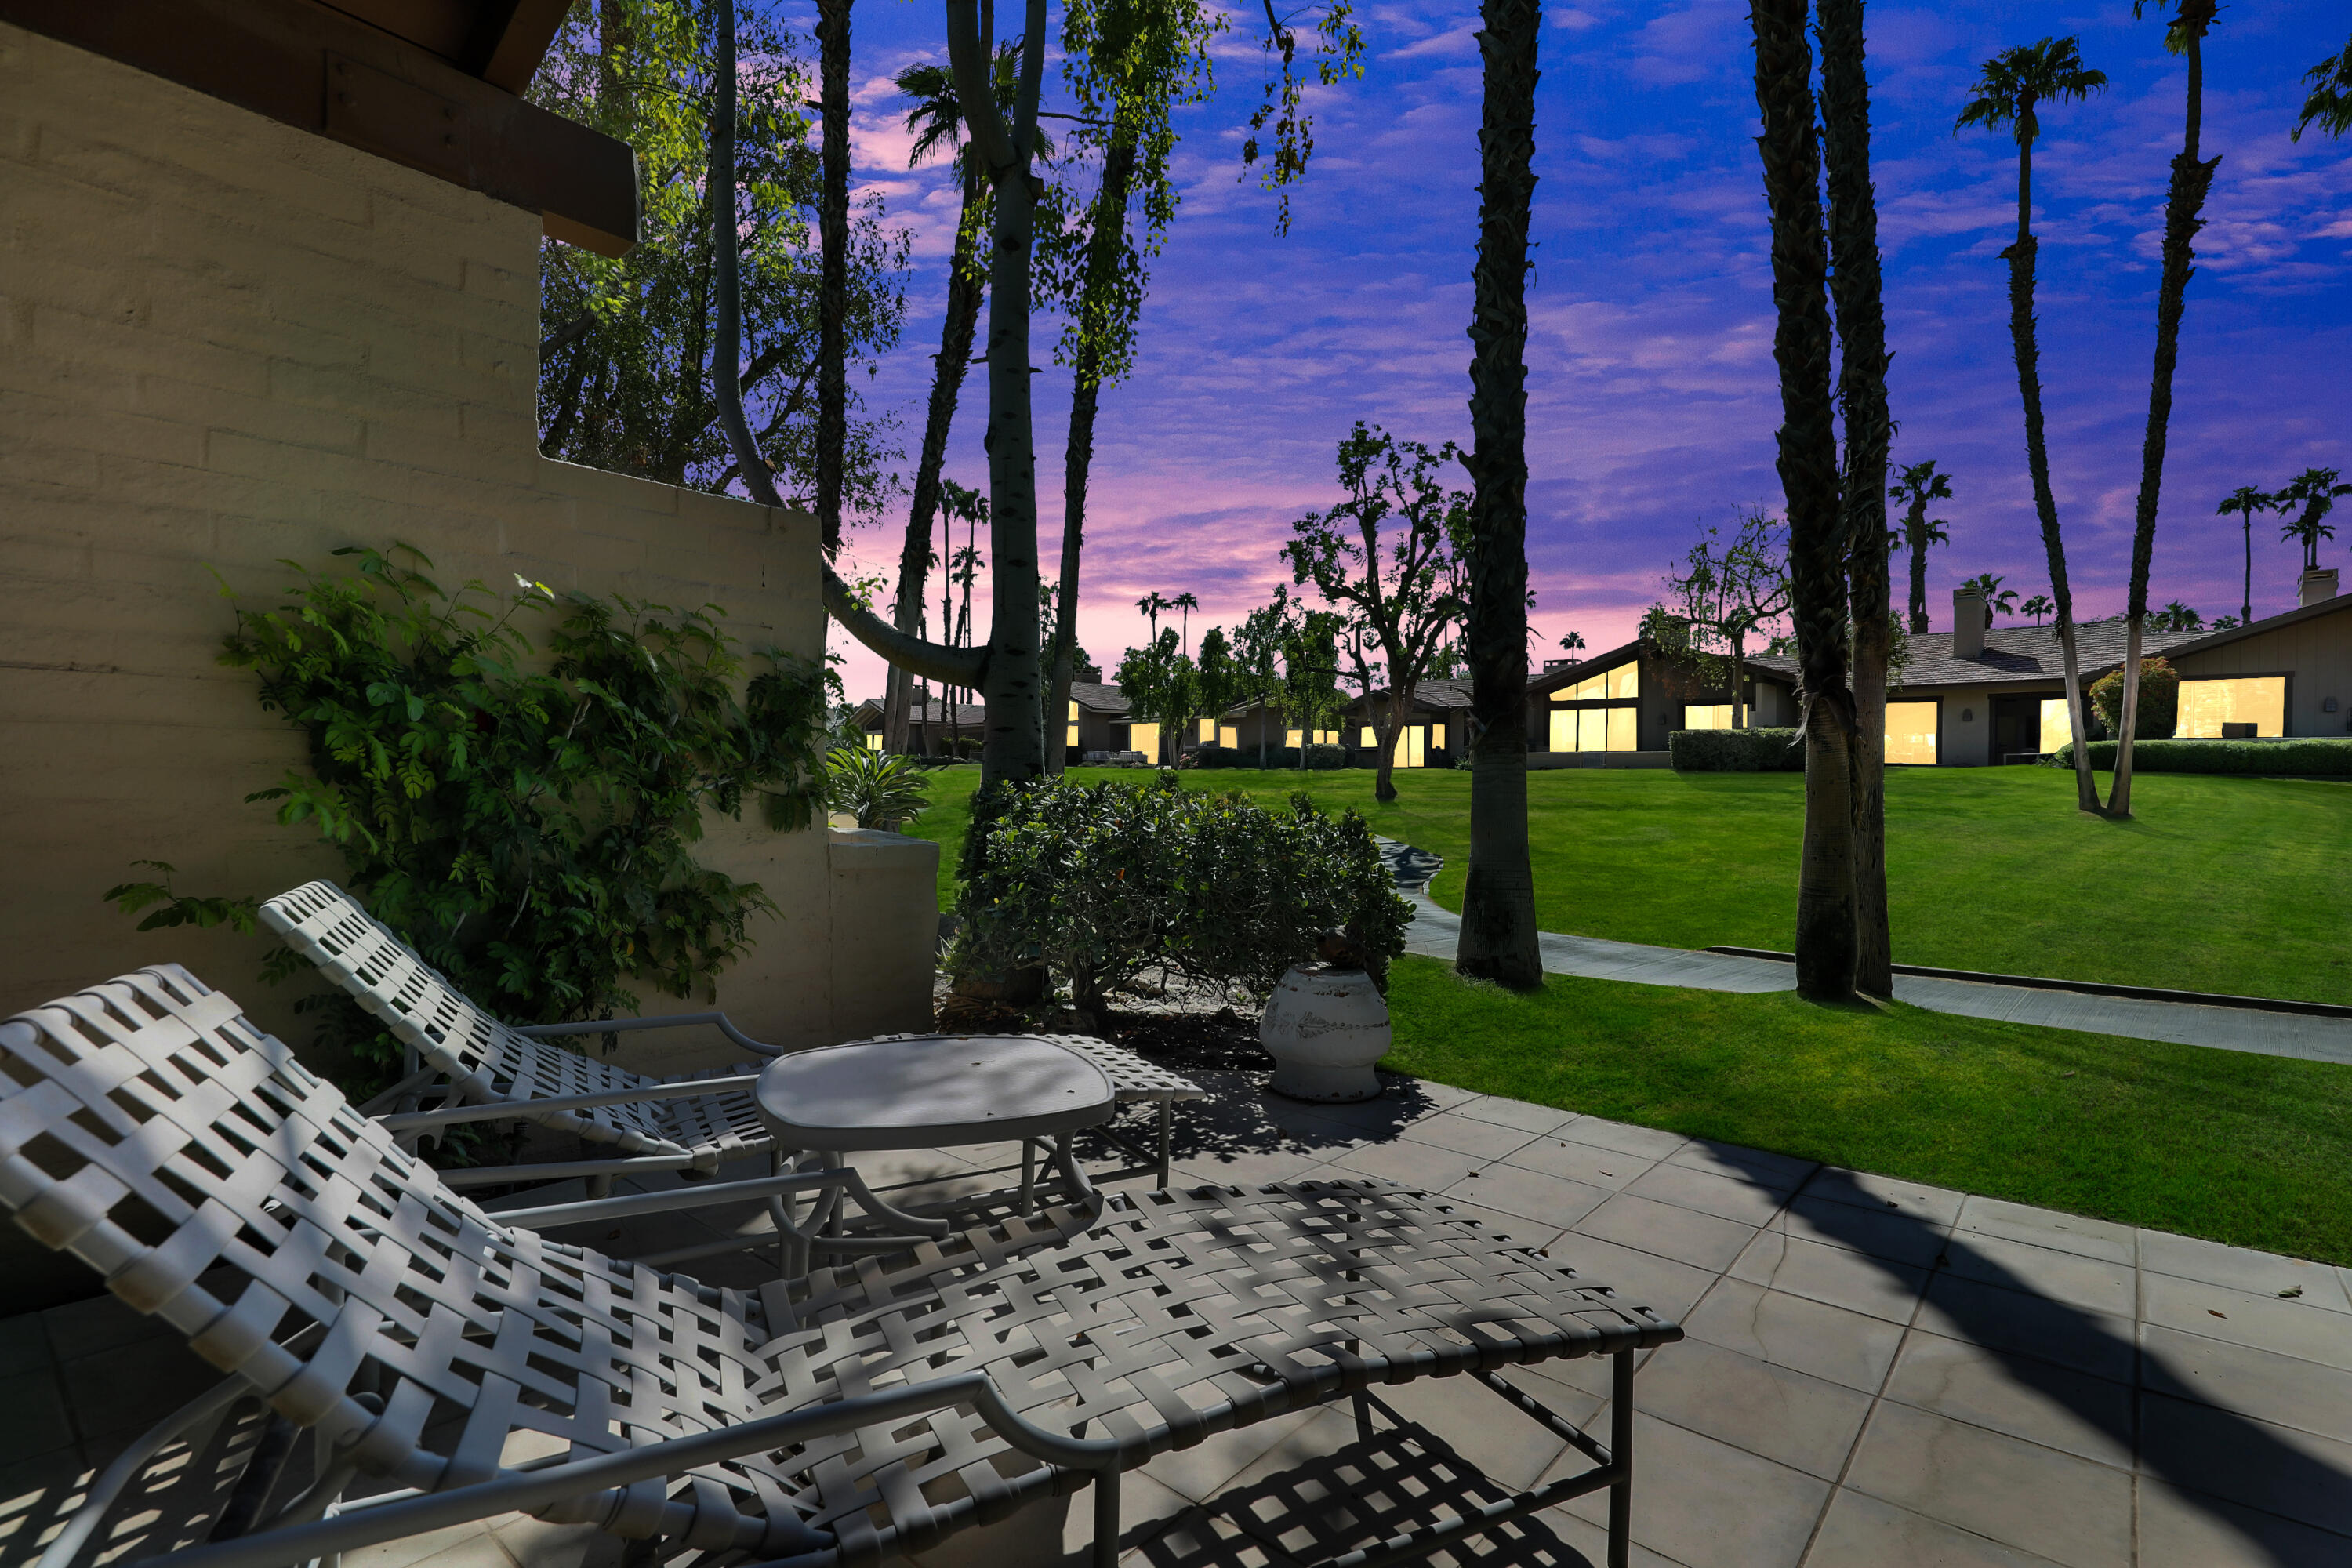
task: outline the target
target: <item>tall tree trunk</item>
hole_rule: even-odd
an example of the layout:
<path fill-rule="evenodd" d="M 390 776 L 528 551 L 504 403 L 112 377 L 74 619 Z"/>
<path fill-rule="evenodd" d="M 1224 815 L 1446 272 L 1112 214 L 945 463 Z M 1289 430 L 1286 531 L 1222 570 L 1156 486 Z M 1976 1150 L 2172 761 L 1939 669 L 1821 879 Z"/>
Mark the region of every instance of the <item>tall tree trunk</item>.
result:
<path fill-rule="evenodd" d="M 1076 635 L 1085 519 L 1101 380 L 1099 344 L 1091 331 L 1079 340 L 1066 455 L 1065 510 L 1057 595 L 1049 732 L 1057 732 L 1068 710 L 1069 691 L 1075 675 Z M 1138 153 L 1131 136 L 1117 136 L 1107 148 L 1089 241 L 1087 289 L 1089 296 L 1113 287 L 1125 238 L 1127 210 Z M 1049 772 L 1059 775 L 1066 763 L 1065 747 L 1049 746 Z"/>
<path fill-rule="evenodd" d="M 1735 629 L 1729 635 L 1732 658 L 1730 726 L 1736 730 L 1744 730 L 1749 727 L 1751 713 L 1745 700 L 1745 629 Z"/>
<path fill-rule="evenodd" d="M 2187 99 L 2183 150 L 2172 162 L 2159 291 L 2157 339 L 2132 558 L 2121 719 L 2107 808 L 2111 817 L 2128 818 L 2147 592 L 2186 287 L 2193 272 L 2193 239 L 2202 226 L 2201 208 L 2221 158 L 2204 162 L 2199 157 L 2201 125 L 2201 38 L 2214 11 L 2213 0 L 2183 0 L 2180 15 L 2187 37 Z"/>
<path fill-rule="evenodd" d="M 1529 851 L 1525 710 L 1528 677 L 1526 600 L 1526 272 L 1533 187 L 1534 103 L 1542 20 L 1540 0 L 1483 0 L 1479 42 L 1484 77 L 1480 240 L 1474 269 L 1470 414 L 1474 435 L 1470 611 L 1465 638 L 1472 676 L 1470 851 L 1455 962 L 1458 972 L 1523 991 L 1543 984 Z"/>
<path fill-rule="evenodd" d="M 1909 569 L 1908 628 L 1912 634 L 1926 634 L 1930 626 L 1927 598 L 1927 573 L 1926 502 L 1924 499 L 1916 499 L 1906 516 L 1906 528 L 1910 550 Z"/>
<path fill-rule="evenodd" d="M 1825 296 L 1827 275 L 1805 0 L 1754 0 L 1751 12 L 1757 53 L 1755 86 L 1764 127 L 1759 142 L 1772 232 L 1771 265 L 1777 320 L 1774 346 L 1784 416 L 1777 437 L 1778 462 L 1788 510 L 1793 613 L 1803 689 L 1806 809 L 1794 947 L 1799 993 L 1815 1001 L 1845 1001 L 1853 997 L 1856 956 L 1853 820 L 1855 703 L 1847 683 L 1845 554 L 1831 376 L 1832 331 Z"/>
<path fill-rule="evenodd" d="M 2251 506 L 2243 511 L 2244 550 L 2244 574 L 2242 591 L 2241 626 L 2250 625 L 2252 621 L 2251 604 Z"/>
<path fill-rule="evenodd" d="M 822 120 L 821 272 L 815 456 L 815 502 L 823 547 L 829 560 L 840 549 L 846 437 L 845 319 L 847 307 L 849 138 L 850 0 L 818 0 L 816 34 L 820 53 Z"/>
<path fill-rule="evenodd" d="M 910 635 L 920 626 L 923 616 L 922 598 L 930 558 L 929 529 L 938 508 L 946 447 L 969 366 L 984 289 L 975 270 L 973 215 L 985 191 L 977 167 L 967 163 L 956 245 L 953 248 L 946 310 L 903 544 L 893 623 Z M 908 676 L 893 667 L 885 716 L 886 748 L 903 751 L 906 739 Z M 940 556 L 943 574 L 949 569 L 945 552 Z"/>
<path fill-rule="evenodd" d="M 1885 867 L 1885 686 L 1892 645 L 1886 507 L 1886 472 L 1890 428 L 1885 373 L 1887 363 L 1874 191 L 1870 173 L 1870 134 L 1864 0 L 1819 0 L 1822 113 L 1837 331 L 1843 352 L 1840 382 L 1846 446 L 1843 500 L 1850 563 L 1853 649 L 1855 824 L 1856 986 L 1876 996 L 1892 996 L 1892 973 Z"/>
<path fill-rule="evenodd" d="M 2010 262 L 2011 331 L 2020 388 L 2031 479 L 2052 588 L 2056 637 L 2060 645 L 2079 811 L 2095 813 L 2100 809 L 2091 763 L 2067 561 L 2051 480 L 2038 361 L 2037 320 L 2034 308 L 2038 242 L 2031 229 L 2032 149 L 2034 131 L 2030 102 L 2021 107 L 2017 240 L 2004 252 Z"/>
<path fill-rule="evenodd" d="M 1028 0 L 1014 122 L 1008 128 L 994 109 L 989 42 L 979 35 L 974 0 L 950 0 L 950 42 L 958 90 L 993 187 L 988 307 L 989 461 L 992 524 L 992 629 L 982 664 L 981 689 L 985 711 L 981 789 L 1040 778 L 1045 769 L 1038 616 L 1037 507 L 1030 352 L 1034 207 L 1038 195 L 1030 167 L 1045 42 L 1046 0 Z"/>

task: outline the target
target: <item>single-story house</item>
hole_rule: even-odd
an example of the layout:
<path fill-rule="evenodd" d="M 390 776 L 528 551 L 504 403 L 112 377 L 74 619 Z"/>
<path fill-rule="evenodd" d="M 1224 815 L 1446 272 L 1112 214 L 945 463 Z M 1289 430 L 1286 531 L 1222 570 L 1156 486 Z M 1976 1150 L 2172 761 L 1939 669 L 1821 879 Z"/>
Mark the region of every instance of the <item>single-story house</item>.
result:
<path fill-rule="evenodd" d="M 950 751 L 957 737 L 978 739 L 985 734 L 984 705 L 975 702 L 950 702 L 935 698 L 912 701 L 909 710 L 909 752 L 919 755 L 940 754 Z M 881 700 L 869 698 L 860 702 L 852 713 L 852 722 L 865 733 L 868 747 L 878 750 L 883 746 L 884 712 Z"/>
<path fill-rule="evenodd" d="M 1980 596 L 1955 592 L 1955 632 L 1910 634 L 1908 657 L 1887 709 L 1887 762 L 1897 763 L 1971 766 L 2032 760 L 2063 746 L 2068 736 L 2061 651 L 2048 626 L 1985 627 Z M 2181 677 L 2178 735 L 2198 737 L 2343 734 L 2352 694 L 2352 595 L 2336 595 L 2337 574 L 2327 570 L 2305 574 L 2299 608 L 2223 631 L 2145 632 L 2143 658 L 2164 657 Z M 2126 624 L 2119 617 L 2077 624 L 2077 648 L 2084 689 L 2123 664 Z M 1774 689 L 1790 718 L 1759 721 L 1792 722 L 1798 662 L 1790 656 L 1758 656 L 1747 661 L 1759 689 Z"/>
<path fill-rule="evenodd" d="M 1529 767 L 1666 767 L 1668 734 L 1677 730 L 1727 728 L 1732 725 L 1731 694 L 1726 687 L 1707 683 L 1697 671 L 1640 638 L 1580 661 L 1549 660 L 1529 683 L 1528 700 Z M 1744 697 L 1751 710 L 1747 721 L 1752 727 L 1791 723 L 1796 710 L 1783 680 L 1757 668 L 1753 658 Z"/>

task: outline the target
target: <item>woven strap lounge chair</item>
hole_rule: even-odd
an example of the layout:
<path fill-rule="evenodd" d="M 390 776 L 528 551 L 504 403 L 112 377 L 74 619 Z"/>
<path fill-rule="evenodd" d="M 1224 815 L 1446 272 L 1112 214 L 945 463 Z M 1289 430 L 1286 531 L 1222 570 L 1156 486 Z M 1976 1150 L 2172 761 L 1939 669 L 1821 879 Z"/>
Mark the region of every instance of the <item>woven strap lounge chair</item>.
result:
<path fill-rule="evenodd" d="M 757 1065 L 667 1079 L 648 1077 L 551 1042 L 555 1037 L 704 1026 L 719 1028 L 732 1043 L 761 1058 L 782 1054 L 714 1012 L 523 1027 L 508 1026 L 480 1007 L 333 883 L 319 879 L 262 903 L 260 921 L 378 1019 L 415 1055 L 407 1088 L 422 1090 L 435 1078 L 446 1079 L 446 1094 L 468 1106 L 499 1108 L 477 1119 L 509 1115 L 615 1147 L 616 1158 L 523 1167 L 484 1168 L 452 1173 L 452 1185 L 478 1185 L 580 1175 L 602 1183 L 615 1174 L 678 1168 L 708 1173 L 724 1161 L 773 1151 L 773 1141 L 750 1097 Z M 1105 1042 L 1076 1037 L 1051 1037 L 1101 1067 L 1120 1103 L 1152 1102 L 1160 1106 L 1157 1180 L 1168 1183 L 1169 1118 L 1175 1101 L 1202 1097 L 1199 1086 Z M 394 1129 L 411 1131 L 459 1120 L 446 1111 L 394 1115 Z"/>
<path fill-rule="evenodd" d="M 747 1291 L 721 1289 L 547 1240 L 527 1226 L 687 1207 L 731 1189 L 788 1190 L 856 1180 L 848 1172 L 802 1173 L 493 1216 L 461 1196 L 221 995 L 174 965 L 127 975 L 0 1023 L 0 1203 L 37 1239 L 86 1261 L 127 1304 L 165 1319 L 232 1382 L 150 1433 L 112 1467 L 48 1553 L 46 1568 L 127 1546 L 108 1537 L 108 1511 L 144 1465 L 181 1462 L 179 1428 L 257 1399 L 310 1444 L 254 1442 L 255 1456 L 309 1448 L 310 1468 L 237 1482 L 235 1517 L 140 1543 L 184 1568 L 273 1568 L 515 1510 L 794 1568 L 862 1568 L 1093 1482 L 1097 1568 L 1117 1557 L 1118 1476 L 1153 1457 L 1280 1413 L 1423 1377 L 1468 1373 L 1583 1452 L 1591 1468 L 1374 1550 L 1366 1563 L 1404 1560 L 1510 1517 L 1608 1487 L 1612 1563 L 1625 1563 L 1634 1352 L 1681 1337 L 1678 1327 L 1415 1193 L 1374 1181 L 1097 1195 L 1069 1240 L 1050 1211 Z M 1615 1357 L 1612 1441 L 1605 1447 L 1498 1376 L 1512 1364 L 1601 1353 Z"/>

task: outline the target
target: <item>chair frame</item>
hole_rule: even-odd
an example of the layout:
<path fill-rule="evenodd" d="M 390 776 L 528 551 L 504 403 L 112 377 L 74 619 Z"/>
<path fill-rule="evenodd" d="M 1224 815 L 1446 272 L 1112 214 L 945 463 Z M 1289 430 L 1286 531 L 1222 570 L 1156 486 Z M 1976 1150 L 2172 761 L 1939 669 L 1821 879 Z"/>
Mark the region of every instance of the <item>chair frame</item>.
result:
<path fill-rule="evenodd" d="M 1119 1474 L 1223 1430 L 1423 1376 L 1469 1374 L 1592 1460 L 1591 1468 L 1338 1560 L 1354 1568 L 1405 1561 L 1507 1520 L 1606 1488 L 1612 1565 L 1629 1553 L 1633 1355 L 1681 1337 L 1680 1327 L 1456 1215 L 1444 1201 L 1370 1179 L 1093 1196 L 1087 1213 L 1005 1222 L 742 1293 L 545 1241 L 529 1224 L 625 1217 L 746 1195 L 855 1190 L 856 1173 L 831 1169 L 489 1215 L 458 1195 L 216 992 L 170 964 L 141 971 L 0 1023 L 0 1201 L 37 1240 L 79 1256 L 134 1309 L 162 1315 L 317 1444 L 319 1476 L 259 1531 L 173 1552 L 175 1568 L 269 1568 L 512 1510 L 808 1568 L 862 1568 L 1092 1483 L 1097 1568 L 1117 1561 Z M 1499 1375 L 1507 1365 L 1601 1353 L 1613 1357 L 1614 1421 L 1605 1447 Z M 509 1466 L 507 1440 L 529 1432 L 568 1445 L 564 1453 Z M 69 1568 L 103 1521 L 77 1521 L 52 1568 Z M 404 1489 L 341 1504 L 341 1491 L 362 1472 Z M 144 1460 L 111 1466 L 101 1514 Z M 996 1458 L 1016 1452 L 1042 1463 L 1008 1474 Z"/>

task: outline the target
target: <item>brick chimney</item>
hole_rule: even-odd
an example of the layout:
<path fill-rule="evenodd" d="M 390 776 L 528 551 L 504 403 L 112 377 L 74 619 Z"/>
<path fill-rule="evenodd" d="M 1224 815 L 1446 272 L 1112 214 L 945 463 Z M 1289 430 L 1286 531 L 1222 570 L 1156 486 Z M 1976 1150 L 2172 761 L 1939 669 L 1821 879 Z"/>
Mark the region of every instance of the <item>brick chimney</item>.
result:
<path fill-rule="evenodd" d="M 2339 596 L 2339 574 L 2336 568 L 2315 568 L 2304 572 L 2299 581 L 2299 606 L 2309 606 Z"/>
<path fill-rule="evenodd" d="M 1984 636 L 1988 619 L 1984 599 L 1980 591 L 1973 588 L 1958 588 L 1953 591 L 1954 616 L 1951 653 L 1955 658 L 1975 659 L 1981 656 L 1984 647 Z"/>

